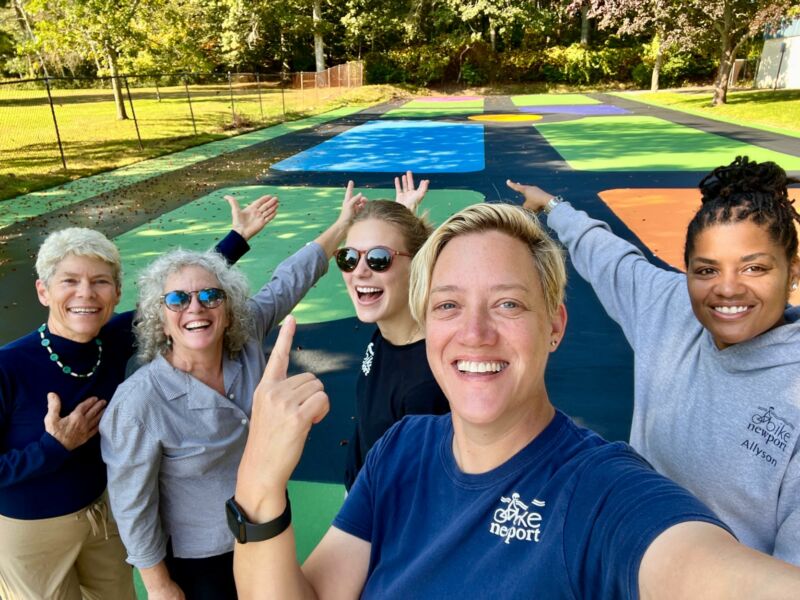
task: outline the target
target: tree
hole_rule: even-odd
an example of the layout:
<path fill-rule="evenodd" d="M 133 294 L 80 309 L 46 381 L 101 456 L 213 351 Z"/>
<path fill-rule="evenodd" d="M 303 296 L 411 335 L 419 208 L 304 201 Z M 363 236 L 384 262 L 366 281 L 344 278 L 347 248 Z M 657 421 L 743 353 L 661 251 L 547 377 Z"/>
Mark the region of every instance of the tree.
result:
<path fill-rule="evenodd" d="M 693 15 L 702 23 L 707 24 L 709 34 L 718 36 L 719 50 L 719 66 L 714 83 L 714 93 L 712 101 L 713 106 L 725 103 L 727 99 L 728 82 L 737 52 L 743 43 L 764 31 L 766 27 L 779 23 L 787 14 L 791 7 L 797 4 L 795 0 L 687 0 L 691 7 Z"/>
<path fill-rule="evenodd" d="M 613 29 L 619 35 L 651 35 L 656 49 L 654 66 L 651 79 L 651 90 L 656 91 L 659 86 L 659 75 L 665 53 L 676 47 L 680 47 L 685 50 L 692 48 L 703 35 L 703 30 L 695 24 L 686 10 L 685 0 L 589 0 L 589 15 L 597 19 L 598 29 Z M 572 4 L 574 9 L 583 2 L 578 0 Z"/>

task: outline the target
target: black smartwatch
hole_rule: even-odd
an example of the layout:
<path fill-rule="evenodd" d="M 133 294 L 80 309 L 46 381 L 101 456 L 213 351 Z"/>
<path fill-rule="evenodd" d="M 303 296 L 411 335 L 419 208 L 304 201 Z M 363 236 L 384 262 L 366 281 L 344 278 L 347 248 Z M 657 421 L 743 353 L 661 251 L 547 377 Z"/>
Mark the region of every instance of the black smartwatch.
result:
<path fill-rule="evenodd" d="M 291 523 L 291 507 L 287 489 L 286 494 L 286 507 L 282 514 L 276 518 L 265 523 L 257 524 L 249 522 L 241 507 L 236 503 L 233 497 L 226 501 L 225 506 L 228 526 L 237 541 L 242 544 L 249 542 L 265 541 L 279 535 L 287 529 Z"/>

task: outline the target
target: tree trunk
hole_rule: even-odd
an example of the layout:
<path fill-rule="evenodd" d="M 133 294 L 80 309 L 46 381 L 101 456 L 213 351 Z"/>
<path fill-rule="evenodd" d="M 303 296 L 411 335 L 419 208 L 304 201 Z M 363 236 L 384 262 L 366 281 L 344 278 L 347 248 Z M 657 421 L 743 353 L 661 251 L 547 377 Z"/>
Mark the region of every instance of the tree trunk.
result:
<path fill-rule="evenodd" d="M 322 35 L 320 29 L 322 18 L 321 0 L 314 0 L 312 13 L 314 26 L 314 43 L 315 53 L 316 71 L 320 72 L 325 70 L 324 50 L 324 45 Z"/>
<path fill-rule="evenodd" d="M 725 35 L 722 40 L 722 44 L 719 67 L 714 84 L 714 92 L 712 102 L 712 106 L 716 106 L 727 103 L 727 95 L 730 72 L 733 65 L 735 55 L 737 48 L 732 44 L 729 36 Z"/>
<path fill-rule="evenodd" d="M 118 71 L 117 56 L 116 50 L 106 45 L 106 52 L 111 78 L 112 89 L 117 113 L 117 120 L 126 120 L 128 119 Z"/>
<path fill-rule="evenodd" d="M 659 39 L 651 80 L 651 91 L 658 91 L 659 87 L 659 79 L 661 66 L 662 66 L 664 50 L 664 43 L 662 39 Z"/>
<path fill-rule="evenodd" d="M 580 42 L 581 46 L 588 47 L 589 43 L 590 33 L 590 21 L 588 16 L 589 6 L 589 2 L 584 2 L 581 6 L 581 37 Z"/>
<path fill-rule="evenodd" d="M 32 30 L 29 19 L 21 0 L 12 0 L 12 4 L 17 17 L 17 21 L 23 35 L 23 38 L 31 42 L 35 48 L 35 52 L 45 77 L 50 77 L 43 57 L 36 46 L 36 38 Z M 29 70 L 32 77 L 37 75 L 33 72 L 32 64 L 28 55 Z"/>
<path fill-rule="evenodd" d="M 494 54 L 496 51 L 496 40 L 497 36 L 496 27 L 492 18 L 489 18 L 488 23 L 489 34 L 491 49 Z"/>

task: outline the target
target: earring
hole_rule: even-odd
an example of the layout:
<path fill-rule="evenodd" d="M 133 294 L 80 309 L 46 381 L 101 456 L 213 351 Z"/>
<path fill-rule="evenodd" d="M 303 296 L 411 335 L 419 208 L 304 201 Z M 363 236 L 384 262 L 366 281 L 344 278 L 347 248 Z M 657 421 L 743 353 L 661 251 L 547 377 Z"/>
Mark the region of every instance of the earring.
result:
<path fill-rule="evenodd" d="M 794 291 L 798 289 L 798 284 L 797 282 L 793 282 L 791 286 L 791 290 Z"/>
<path fill-rule="evenodd" d="M 551 346 L 555 347 L 559 341 L 554 339 L 554 340 L 551 341 Z"/>

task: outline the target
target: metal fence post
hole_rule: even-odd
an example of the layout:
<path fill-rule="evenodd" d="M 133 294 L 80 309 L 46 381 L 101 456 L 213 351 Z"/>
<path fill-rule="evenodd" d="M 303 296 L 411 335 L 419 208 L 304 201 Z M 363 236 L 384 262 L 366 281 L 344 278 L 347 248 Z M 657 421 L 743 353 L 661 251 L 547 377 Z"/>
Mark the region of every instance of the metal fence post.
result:
<path fill-rule="evenodd" d="M 286 79 L 285 75 L 285 71 L 282 71 L 281 76 L 280 84 L 282 105 L 283 121 L 286 121 L 286 112 L 285 91 Z"/>
<path fill-rule="evenodd" d="M 188 103 L 189 107 L 192 124 L 195 136 L 197 134 L 197 130 L 192 104 L 191 97 L 188 86 L 188 78 L 185 74 L 183 78 Z"/>
<path fill-rule="evenodd" d="M 124 76 L 125 85 L 134 122 L 136 131 L 139 148 L 143 151 L 143 147 L 139 129 L 137 117 L 136 116 L 133 102 L 129 87 L 128 80 L 127 76 Z"/>
<path fill-rule="evenodd" d="M 227 74 L 228 75 L 229 91 L 231 104 L 232 126 L 236 128 L 236 119 L 234 106 L 234 102 L 232 86 L 232 78 L 230 70 Z"/>
<path fill-rule="evenodd" d="M 61 139 L 53 103 L 49 82 L 49 78 L 45 77 L 44 79 L 46 87 L 49 104 L 50 107 L 56 134 L 58 146 L 62 163 L 63 169 L 67 170 L 65 158 Z"/>
<path fill-rule="evenodd" d="M 263 106 L 260 85 L 260 74 L 257 72 L 256 74 L 257 88 L 259 103 L 261 118 L 263 122 L 264 119 Z"/>

